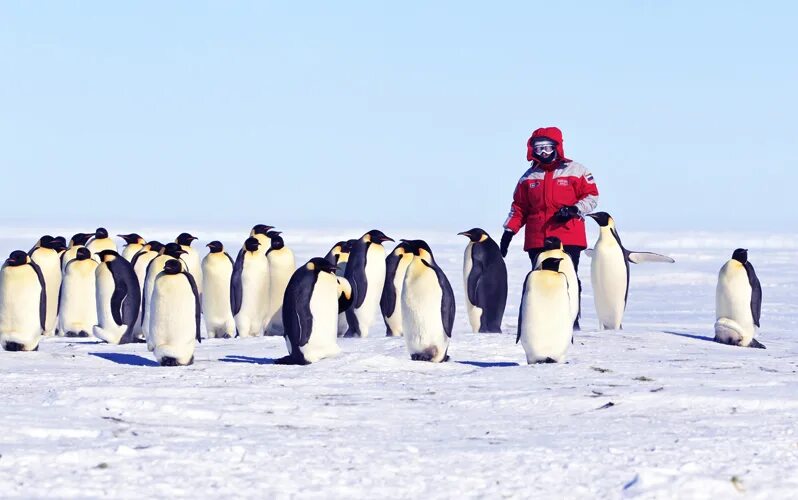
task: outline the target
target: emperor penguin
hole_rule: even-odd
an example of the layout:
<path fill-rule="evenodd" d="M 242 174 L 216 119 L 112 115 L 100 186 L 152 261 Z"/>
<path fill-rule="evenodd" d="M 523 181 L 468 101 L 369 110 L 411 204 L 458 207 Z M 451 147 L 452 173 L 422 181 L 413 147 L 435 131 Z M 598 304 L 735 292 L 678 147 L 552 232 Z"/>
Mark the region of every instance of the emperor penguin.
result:
<path fill-rule="evenodd" d="M 413 251 L 408 242 L 402 241 L 386 256 L 386 274 L 380 304 L 381 311 L 386 327 L 386 336 L 402 336 L 402 318 L 400 301 L 406 271 L 414 255 Z"/>
<path fill-rule="evenodd" d="M 0 270 L 0 344 L 5 351 L 31 351 L 38 350 L 38 345 L 45 328 L 47 296 L 45 281 L 39 266 L 24 251 L 18 250 L 12 252 Z"/>
<path fill-rule="evenodd" d="M 489 234 L 480 228 L 475 228 L 457 234 L 469 237 L 469 242 L 465 250 L 463 270 L 466 305 L 467 314 L 473 333 L 486 332 L 501 333 L 501 325 L 506 305 L 508 289 L 507 280 L 507 269 L 499 247 Z"/>
<path fill-rule="evenodd" d="M 569 289 L 567 277 L 560 270 L 564 259 L 550 257 L 543 260 L 539 268 L 529 272 L 525 280 L 519 315 L 516 344 L 521 342 L 526 354 L 528 364 L 541 363 L 563 362 L 573 336 L 573 325 L 569 295 L 578 291 Z"/>
<path fill-rule="evenodd" d="M 579 283 L 573 262 L 569 254 L 565 252 L 561 240 L 556 237 L 547 237 L 544 241 L 544 249 L 537 257 L 534 269 L 539 269 L 543 261 L 549 258 L 558 258 L 562 260 L 559 266 L 559 272 L 565 275 L 568 282 L 571 318 L 574 326 L 574 330 L 580 330 L 578 320 L 580 314 Z"/>
<path fill-rule="evenodd" d="M 351 304 L 351 295 L 346 292 L 351 289 L 343 278 L 335 277 L 336 266 L 324 258 L 315 257 L 294 272 L 287 285 L 282 311 L 285 339 L 289 355 L 277 360 L 276 364 L 289 364 L 306 365 L 337 354 L 341 351 L 337 344 L 337 315 Z"/>
<path fill-rule="evenodd" d="M 382 244 L 387 241 L 395 241 L 378 230 L 370 230 L 354 243 L 350 253 L 346 269 L 345 277 L 352 287 L 354 301 L 353 306 L 346 311 L 348 327 L 345 337 L 367 337 L 375 316 L 382 294 L 386 274 L 385 251 Z"/>
<path fill-rule="evenodd" d="M 753 266 L 748 259 L 748 250 L 738 248 L 733 253 L 731 260 L 727 261 L 720 270 L 716 290 L 716 309 L 715 338 L 717 342 L 745 347 L 764 348 L 766 347 L 755 339 L 760 324 L 762 292 L 760 283 Z"/>
<path fill-rule="evenodd" d="M 95 272 L 96 280 L 96 301 L 98 320 L 98 324 L 93 327 L 94 336 L 110 344 L 121 344 L 134 342 L 133 332 L 139 313 L 141 303 L 140 288 L 135 274 L 132 265 L 114 250 L 102 250 L 96 255 L 100 258 L 100 263 Z"/>
<path fill-rule="evenodd" d="M 282 237 L 278 234 L 271 237 L 271 247 L 267 250 L 266 254 L 269 265 L 269 314 L 267 318 L 265 331 L 267 335 L 283 335 L 282 307 L 284 295 L 289 281 L 296 268 L 294 253 L 286 246 Z"/>
<path fill-rule="evenodd" d="M 61 257 L 59 252 L 63 249 L 61 242 L 49 236 L 45 236 L 40 239 L 38 246 L 34 247 L 30 254 L 31 260 L 37 264 L 41 271 L 45 281 L 47 296 L 45 329 L 43 334 L 46 336 L 52 336 L 56 333 L 59 296 L 62 278 L 61 267 Z"/>
<path fill-rule="evenodd" d="M 117 246 L 113 239 L 109 237 L 108 230 L 100 226 L 95 232 L 92 239 L 85 246 L 92 252 L 94 260 L 99 260 L 98 253 L 104 250 L 111 250 L 115 252 L 117 251 Z"/>
<path fill-rule="evenodd" d="M 599 212 L 586 215 L 597 222 L 600 227 L 599 237 L 593 249 L 585 252 L 591 259 L 591 280 L 594 296 L 595 305 L 601 329 L 617 330 L 622 329 L 622 322 L 628 296 L 629 280 L 629 263 L 661 262 L 670 263 L 676 262 L 671 258 L 657 253 L 630 251 L 623 247 L 613 219 L 607 212 Z"/>
<path fill-rule="evenodd" d="M 340 241 L 332 247 L 325 257 L 326 260 L 336 265 L 336 275 L 340 278 L 344 278 L 349 257 L 352 248 L 356 240 L 351 239 L 346 241 Z M 348 324 L 346 320 L 346 311 L 339 313 L 338 320 L 338 336 L 342 337 L 348 329 Z"/>
<path fill-rule="evenodd" d="M 269 314 L 269 264 L 265 251 L 256 237 L 250 237 L 245 241 L 243 252 L 235 262 L 231 280 L 231 302 L 238 336 L 243 337 L 261 336 L 263 334 L 264 322 Z"/>
<path fill-rule="evenodd" d="M 256 224 L 251 230 L 249 236 L 255 238 L 259 241 L 261 248 L 266 249 L 270 248 L 270 237 L 269 233 L 274 229 L 274 226 L 263 224 Z"/>
<path fill-rule="evenodd" d="M 91 251 L 84 247 L 79 247 L 76 252 L 76 257 L 67 263 L 61 285 L 58 316 L 59 332 L 68 337 L 89 337 L 94 325 L 98 323 L 96 296 L 96 269 L 99 264 L 92 259 Z"/>
<path fill-rule="evenodd" d="M 135 339 L 146 339 L 148 334 L 148 330 L 150 323 L 150 310 L 149 305 L 154 287 L 155 280 L 164 267 L 167 261 L 171 259 L 181 259 L 185 252 L 179 244 L 175 243 L 169 243 L 164 245 L 158 256 L 151 260 L 147 267 L 143 285 L 141 298 L 140 331 L 138 328 L 134 330 Z"/>
<path fill-rule="evenodd" d="M 181 258 L 187 268 L 187 272 L 191 273 L 195 280 L 200 294 L 202 294 L 202 284 L 203 280 L 202 277 L 201 260 L 198 252 L 191 247 L 192 242 L 198 239 L 198 238 L 188 233 L 182 233 L 176 238 L 175 242 L 181 246 L 185 253 Z"/>
<path fill-rule="evenodd" d="M 78 249 L 84 247 L 88 241 L 93 235 L 92 233 L 77 233 L 69 240 L 68 248 L 61 256 L 61 262 L 62 274 L 68 263 L 76 257 Z"/>
<path fill-rule="evenodd" d="M 142 250 L 146 242 L 143 237 L 136 233 L 132 233 L 128 234 L 122 234 L 116 235 L 125 241 L 125 245 L 122 250 L 122 257 L 131 262 L 133 258 L 138 252 Z"/>
<path fill-rule="evenodd" d="M 232 338 L 235 334 L 235 323 L 232 311 L 231 298 L 231 280 L 234 264 L 230 255 L 225 252 L 223 244 L 219 241 L 213 241 L 207 244 L 209 252 L 204 258 L 201 265 L 203 280 L 202 308 L 207 332 L 207 338 Z"/>
<path fill-rule="evenodd" d="M 147 344 L 161 366 L 180 366 L 191 365 L 194 360 L 195 342 L 201 342 L 200 323 L 200 297 L 193 275 L 188 272 L 184 262 L 177 259 L 170 259 L 165 264 L 163 269 L 156 277 L 151 300 L 150 325 L 148 329 Z"/>
<path fill-rule="evenodd" d="M 435 261 L 430 247 L 422 240 L 407 241 L 413 251 L 414 256 L 406 271 L 401 298 L 403 333 L 408 351 L 412 360 L 441 362 L 449 360 L 447 352 L 452 333 L 455 311 L 455 302 L 452 288 L 448 279 Z"/>

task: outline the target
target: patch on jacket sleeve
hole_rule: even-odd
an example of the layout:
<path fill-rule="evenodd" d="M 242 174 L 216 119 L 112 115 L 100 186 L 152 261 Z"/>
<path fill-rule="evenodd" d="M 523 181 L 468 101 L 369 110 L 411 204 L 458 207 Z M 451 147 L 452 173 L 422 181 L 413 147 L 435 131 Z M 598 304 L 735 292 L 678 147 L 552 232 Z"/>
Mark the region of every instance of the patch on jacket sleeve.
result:
<path fill-rule="evenodd" d="M 589 172 L 585 174 L 585 179 L 590 183 L 594 183 L 594 179 L 592 173 Z"/>

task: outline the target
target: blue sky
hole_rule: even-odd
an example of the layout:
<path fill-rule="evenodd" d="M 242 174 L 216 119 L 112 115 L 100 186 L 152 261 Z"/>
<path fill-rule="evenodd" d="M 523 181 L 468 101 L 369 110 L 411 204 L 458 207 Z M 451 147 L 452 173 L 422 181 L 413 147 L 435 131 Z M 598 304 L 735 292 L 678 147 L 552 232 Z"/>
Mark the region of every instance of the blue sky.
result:
<path fill-rule="evenodd" d="M 593 171 L 601 193 L 600 208 L 611 212 L 625 229 L 798 230 L 795 212 L 798 67 L 795 61 L 797 7 L 790 3 L 629 1 L 622 2 L 17 2 L 0 5 L 0 93 L 3 105 L 0 114 L 0 222 L 30 221 L 47 224 L 181 223 L 218 225 L 263 222 L 281 226 L 334 226 L 419 227 L 458 231 L 478 225 L 497 232 L 505 217 L 516 180 L 526 168 L 525 142 L 532 129 L 555 124 L 564 130 L 566 154 Z"/>

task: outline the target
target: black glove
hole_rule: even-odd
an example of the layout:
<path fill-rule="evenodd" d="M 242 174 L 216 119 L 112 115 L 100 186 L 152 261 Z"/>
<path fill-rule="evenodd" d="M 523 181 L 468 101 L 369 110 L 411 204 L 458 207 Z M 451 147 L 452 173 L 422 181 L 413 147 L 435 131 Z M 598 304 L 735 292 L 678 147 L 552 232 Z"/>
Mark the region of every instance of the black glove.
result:
<path fill-rule="evenodd" d="M 502 257 L 506 257 L 511 241 L 514 236 L 513 232 L 506 229 L 502 236 L 500 245 L 500 249 Z"/>
<path fill-rule="evenodd" d="M 579 217 L 579 209 L 575 206 L 563 206 L 558 209 L 554 216 L 555 221 L 562 223 L 565 223 L 574 218 Z"/>

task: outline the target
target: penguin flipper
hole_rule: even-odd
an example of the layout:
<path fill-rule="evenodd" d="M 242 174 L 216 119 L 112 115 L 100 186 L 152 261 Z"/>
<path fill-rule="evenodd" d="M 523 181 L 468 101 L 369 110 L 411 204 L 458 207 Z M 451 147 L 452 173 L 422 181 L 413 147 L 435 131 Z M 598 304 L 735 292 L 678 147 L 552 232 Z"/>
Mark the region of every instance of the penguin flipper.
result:
<path fill-rule="evenodd" d="M 242 277 L 244 262 L 244 250 L 242 247 L 234 263 L 231 279 L 231 303 L 233 315 L 237 315 L 240 311 L 242 305 L 243 289 Z"/>
<path fill-rule="evenodd" d="M 744 265 L 751 288 L 751 299 L 750 303 L 753 322 L 757 327 L 760 327 L 762 291 L 760 282 L 751 263 L 747 261 Z"/>
<path fill-rule="evenodd" d="M 646 263 L 675 263 L 675 260 L 670 257 L 650 252 L 646 252 L 626 251 L 627 261 L 637 264 Z"/>
<path fill-rule="evenodd" d="M 291 342 L 299 346 L 303 346 L 307 344 L 310 338 L 312 327 L 312 314 L 310 310 L 310 302 L 315 283 L 309 283 L 306 287 L 304 282 L 295 284 L 290 282 L 284 298 L 282 314 L 283 314 L 284 336 L 288 337 Z"/>
<path fill-rule="evenodd" d="M 189 283 L 192 293 L 194 297 L 195 307 L 195 322 L 196 326 L 195 337 L 198 342 L 201 343 L 201 322 L 200 318 L 201 314 L 201 304 L 200 297 L 196 283 L 194 277 L 189 273 L 184 271 L 182 274 L 186 277 Z"/>
<path fill-rule="evenodd" d="M 123 281 L 115 282 L 115 288 L 110 300 L 112 316 L 115 323 L 120 326 L 124 324 L 122 316 L 122 309 L 124 300 L 127 294 L 127 286 Z"/>
<path fill-rule="evenodd" d="M 45 330 L 46 318 L 46 307 L 47 301 L 46 286 L 42 272 L 40 267 L 35 262 L 31 260 L 29 264 L 33 269 L 36 274 L 41 288 L 39 309 L 40 325 L 43 331 Z"/>

